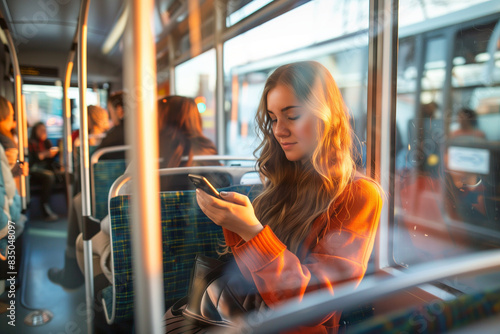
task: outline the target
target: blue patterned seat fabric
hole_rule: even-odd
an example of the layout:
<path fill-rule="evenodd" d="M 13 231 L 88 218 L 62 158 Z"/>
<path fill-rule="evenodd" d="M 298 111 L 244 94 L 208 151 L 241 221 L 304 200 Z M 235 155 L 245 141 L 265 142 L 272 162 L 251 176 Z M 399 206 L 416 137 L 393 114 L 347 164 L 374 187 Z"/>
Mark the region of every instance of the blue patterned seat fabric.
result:
<path fill-rule="evenodd" d="M 117 178 L 124 174 L 127 166 L 125 160 L 118 159 L 116 160 L 102 160 L 94 165 L 94 171 L 93 184 L 95 196 L 95 206 L 96 210 L 93 214 L 95 218 L 102 220 L 108 213 L 108 199 L 109 191 L 112 185 Z"/>
<path fill-rule="evenodd" d="M 163 248 L 164 294 L 166 307 L 170 306 L 176 301 L 187 294 L 191 270 L 194 263 L 195 255 L 200 253 L 213 257 L 217 257 L 217 250 L 221 250 L 220 244 L 223 240 L 222 229 L 207 218 L 197 205 L 194 191 L 189 191 L 164 192 L 160 193 L 161 205 L 161 217 Z M 115 322 L 120 322 L 132 318 L 134 293 L 133 289 L 132 256 L 129 226 L 129 204 L 130 196 L 120 196 L 110 199 L 110 211 L 112 243 L 112 254 L 114 261 L 114 281 L 116 296 L 113 296 L 112 285 L 103 290 L 103 297 L 108 315 L 112 315 L 112 304 L 116 302 L 115 317 Z M 234 191 L 248 195 L 252 200 L 262 190 L 262 186 L 238 186 L 223 188 L 228 191 Z"/>

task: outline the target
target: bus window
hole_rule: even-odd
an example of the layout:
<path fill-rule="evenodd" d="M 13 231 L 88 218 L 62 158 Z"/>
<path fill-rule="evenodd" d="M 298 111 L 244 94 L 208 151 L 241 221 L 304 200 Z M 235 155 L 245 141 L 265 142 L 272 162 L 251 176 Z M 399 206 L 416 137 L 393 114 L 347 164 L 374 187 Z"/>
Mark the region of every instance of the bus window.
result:
<path fill-rule="evenodd" d="M 212 49 L 175 67 L 175 94 L 194 98 L 202 118 L 203 124 L 203 131 L 206 136 L 214 142 L 216 141 L 215 125 L 215 73 L 216 67 L 215 54 L 215 50 Z"/>
<path fill-rule="evenodd" d="M 475 18 L 467 8 L 460 8 L 456 13 L 452 7 L 446 15 L 454 15 L 456 24 L 447 25 L 443 17 L 439 29 L 433 20 L 399 29 L 406 35 L 400 42 L 398 65 L 398 89 L 396 122 L 402 135 L 403 149 L 395 157 L 396 167 L 394 197 L 394 260 L 401 266 L 410 267 L 418 263 L 455 256 L 465 253 L 500 247 L 500 159 L 500 87 L 500 63 L 497 59 L 499 40 L 494 32 L 498 23 L 498 15 L 488 18 Z M 457 290 L 478 287 L 476 283 L 455 278 L 445 282 Z M 493 69 L 487 67 L 490 58 L 495 57 Z M 421 51 L 416 45 L 420 40 L 424 47 Z M 433 28 L 427 32 L 425 25 Z"/>
<path fill-rule="evenodd" d="M 26 110 L 28 125 L 29 127 L 39 121 L 43 122 L 47 125 L 48 138 L 52 140 L 55 145 L 62 136 L 63 132 L 62 101 L 62 87 L 54 85 L 23 84 L 23 91 L 26 101 Z M 106 108 L 106 101 L 107 95 L 106 90 L 102 89 L 87 89 L 87 103 L 90 105 L 97 105 Z M 68 91 L 69 99 L 75 102 L 72 106 L 73 110 L 73 120 L 72 129 L 77 129 L 80 127 L 79 102 L 79 95 L 78 88 L 74 87 L 70 87 Z"/>
<path fill-rule="evenodd" d="M 254 119 L 265 80 L 274 69 L 283 64 L 304 60 L 315 60 L 326 66 L 336 81 L 352 116 L 354 130 L 360 140 L 359 151 L 364 152 L 363 142 L 366 136 L 366 120 L 368 57 L 368 1 L 340 2 L 325 0 L 313 0 L 297 7 L 261 25 L 247 31 L 227 41 L 224 45 L 225 100 L 226 148 L 227 154 L 252 154 L 257 144 Z M 347 12 L 357 15 L 342 15 Z M 229 14 L 233 12 L 228 8 Z"/>

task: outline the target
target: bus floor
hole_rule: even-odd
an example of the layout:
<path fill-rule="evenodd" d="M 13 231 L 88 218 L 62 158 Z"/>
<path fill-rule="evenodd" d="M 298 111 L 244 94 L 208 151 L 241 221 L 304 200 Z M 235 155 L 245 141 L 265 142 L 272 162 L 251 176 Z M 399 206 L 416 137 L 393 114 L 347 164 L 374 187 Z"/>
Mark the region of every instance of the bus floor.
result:
<path fill-rule="evenodd" d="M 67 230 L 67 215 L 65 194 L 61 193 L 52 195 L 51 205 L 59 216 L 58 221 L 48 222 L 43 220 L 41 216 L 32 209 L 39 206 L 38 197 L 32 198 L 29 208 L 26 214 L 28 217 L 22 237 L 22 258 L 17 274 L 17 282 L 14 289 L 15 297 L 10 294 L 12 290 L 9 280 L 6 282 L 5 291 L 0 297 L 0 302 L 11 304 L 11 300 L 15 301 L 15 312 L 8 311 L 0 315 L 0 333 L 6 334 L 13 333 L 83 333 L 87 332 L 85 305 L 85 285 L 73 290 L 66 290 L 50 281 L 46 273 L 50 267 L 63 267 Z M 46 310 L 52 314 L 52 319 L 44 324 L 36 326 L 26 325 L 25 320 L 32 312 L 39 310 Z M 15 315 L 15 322 L 11 321 L 10 313 Z"/>

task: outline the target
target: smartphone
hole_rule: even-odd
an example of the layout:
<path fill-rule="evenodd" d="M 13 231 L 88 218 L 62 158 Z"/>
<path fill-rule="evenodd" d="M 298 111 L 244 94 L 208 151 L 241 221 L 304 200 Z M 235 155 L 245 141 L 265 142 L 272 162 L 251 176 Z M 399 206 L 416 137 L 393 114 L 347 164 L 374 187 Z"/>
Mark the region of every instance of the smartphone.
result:
<path fill-rule="evenodd" d="M 222 198 L 219 193 L 211 183 L 204 177 L 200 175 L 192 174 L 188 174 L 188 177 L 195 187 L 200 189 L 207 193 L 208 194 L 217 198 L 222 199 Z"/>

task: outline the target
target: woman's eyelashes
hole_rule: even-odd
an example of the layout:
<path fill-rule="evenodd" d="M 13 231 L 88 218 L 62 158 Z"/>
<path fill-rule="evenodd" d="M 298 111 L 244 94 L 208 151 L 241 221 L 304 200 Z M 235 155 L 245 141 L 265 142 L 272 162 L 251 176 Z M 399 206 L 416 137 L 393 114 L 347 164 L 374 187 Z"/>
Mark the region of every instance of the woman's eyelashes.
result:
<path fill-rule="evenodd" d="M 289 120 L 294 121 L 299 119 L 302 115 L 297 115 L 295 116 L 287 116 L 286 118 Z M 271 123 L 275 123 L 277 122 L 277 118 L 274 118 L 269 115 L 269 118 Z"/>

